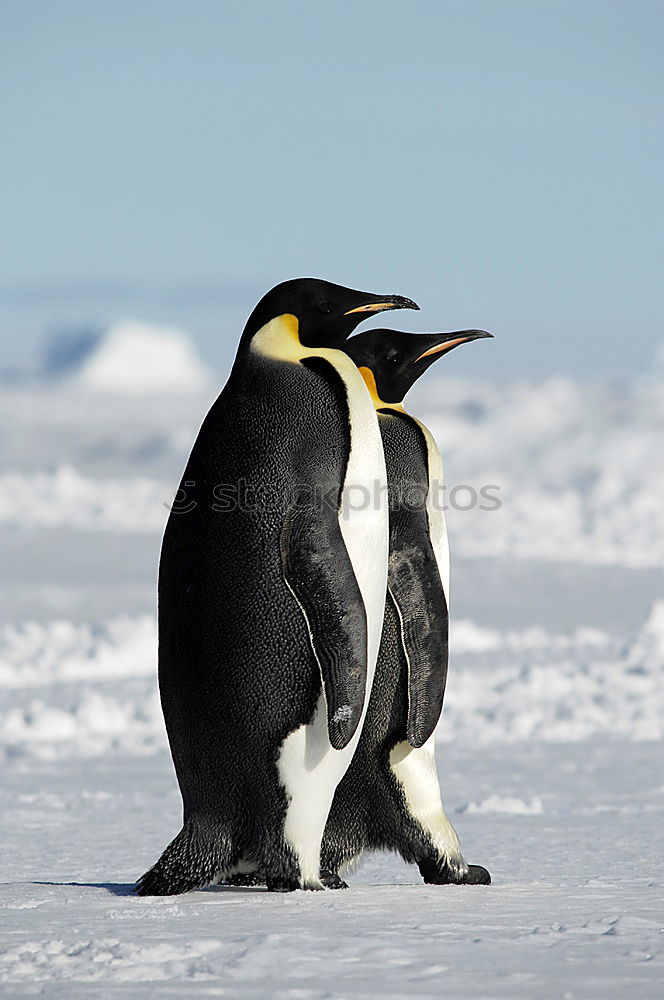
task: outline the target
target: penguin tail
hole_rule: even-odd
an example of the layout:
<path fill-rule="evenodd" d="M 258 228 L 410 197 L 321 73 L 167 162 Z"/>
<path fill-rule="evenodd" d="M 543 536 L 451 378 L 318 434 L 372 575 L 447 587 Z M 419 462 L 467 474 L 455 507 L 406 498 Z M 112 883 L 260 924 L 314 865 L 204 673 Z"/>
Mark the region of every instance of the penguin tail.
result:
<path fill-rule="evenodd" d="M 180 832 L 164 851 L 159 859 L 136 883 L 135 890 L 139 896 L 157 896 L 181 894 L 213 883 L 222 871 L 228 868 L 232 862 L 230 841 L 222 832 L 211 826 L 188 821 Z"/>

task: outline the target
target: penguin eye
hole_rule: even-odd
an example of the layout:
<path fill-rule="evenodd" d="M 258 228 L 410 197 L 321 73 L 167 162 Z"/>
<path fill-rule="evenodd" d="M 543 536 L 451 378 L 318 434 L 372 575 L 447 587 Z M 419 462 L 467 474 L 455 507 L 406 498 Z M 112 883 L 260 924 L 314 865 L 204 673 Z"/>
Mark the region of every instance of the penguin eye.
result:
<path fill-rule="evenodd" d="M 319 302 L 317 307 L 319 311 L 325 314 L 329 314 L 334 310 L 334 306 L 331 302 L 327 301 Z"/>

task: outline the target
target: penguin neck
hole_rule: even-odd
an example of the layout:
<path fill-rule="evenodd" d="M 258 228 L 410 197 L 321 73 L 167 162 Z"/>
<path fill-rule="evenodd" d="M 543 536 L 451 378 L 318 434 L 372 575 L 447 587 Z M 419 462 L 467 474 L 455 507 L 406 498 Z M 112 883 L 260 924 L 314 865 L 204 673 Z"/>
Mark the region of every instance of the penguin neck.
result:
<path fill-rule="evenodd" d="M 406 413 L 402 402 L 394 403 L 389 403 L 382 400 L 379 395 L 375 378 L 373 371 L 365 366 L 360 366 L 358 370 L 362 377 L 369 391 L 376 410 L 383 410 L 387 409 L 395 411 L 399 413 Z"/>

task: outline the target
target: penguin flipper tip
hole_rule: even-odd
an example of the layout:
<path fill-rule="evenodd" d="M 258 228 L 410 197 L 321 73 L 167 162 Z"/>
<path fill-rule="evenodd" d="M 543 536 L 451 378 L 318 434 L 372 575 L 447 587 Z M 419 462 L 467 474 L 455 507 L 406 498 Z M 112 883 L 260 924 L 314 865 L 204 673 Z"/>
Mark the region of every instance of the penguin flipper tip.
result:
<path fill-rule="evenodd" d="M 360 721 L 362 705 L 358 705 L 353 713 L 350 706 L 343 706 L 342 710 L 334 711 L 334 706 L 330 706 L 328 713 L 328 735 L 332 748 L 336 750 L 343 750 L 352 739 L 356 732 Z"/>

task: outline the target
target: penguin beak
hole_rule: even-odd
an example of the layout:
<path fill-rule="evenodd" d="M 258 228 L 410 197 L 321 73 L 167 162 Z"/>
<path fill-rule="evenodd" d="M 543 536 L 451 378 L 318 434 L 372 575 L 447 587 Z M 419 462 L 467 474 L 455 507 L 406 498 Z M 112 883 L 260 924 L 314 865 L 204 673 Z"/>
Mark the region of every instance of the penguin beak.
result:
<path fill-rule="evenodd" d="M 414 363 L 445 353 L 464 343 L 479 339 L 492 338 L 492 334 L 486 331 L 478 330 L 466 330 L 449 333 L 434 335 L 430 338 L 432 345 L 415 359 Z"/>
<path fill-rule="evenodd" d="M 380 296 L 372 297 L 372 301 L 366 303 L 358 306 L 345 312 L 343 316 L 365 313 L 369 314 L 396 309 L 410 309 L 419 310 L 419 306 L 412 300 L 402 296 L 393 295 L 389 296 Z"/>

